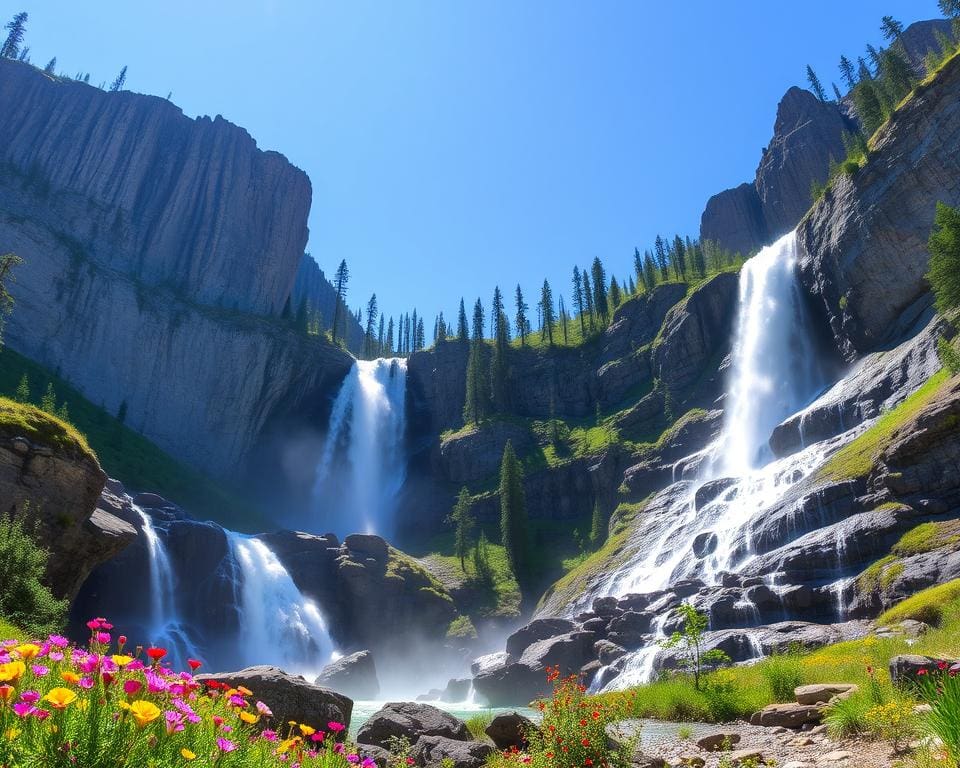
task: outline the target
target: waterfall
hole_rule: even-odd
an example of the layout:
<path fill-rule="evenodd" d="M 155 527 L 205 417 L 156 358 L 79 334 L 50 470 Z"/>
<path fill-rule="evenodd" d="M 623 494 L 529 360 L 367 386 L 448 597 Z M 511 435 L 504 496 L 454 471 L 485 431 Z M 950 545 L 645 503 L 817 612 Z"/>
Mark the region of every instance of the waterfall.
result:
<path fill-rule="evenodd" d="M 395 498 L 404 481 L 406 472 L 405 427 L 406 360 L 396 358 L 356 362 L 341 386 L 333 405 L 328 436 L 317 469 L 313 495 L 315 517 L 310 526 L 314 530 L 332 531 L 340 535 L 356 532 L 373 533 L 389 538 L 394 534 Z"/>
<path fill-rule="evenodd" d="M 185 669 L 187 658 L 197 657 L 198 652 L 190 638 L 184 623 L 180 620 L 176 602 L 175 578 L 166 549 L 157 532 L 151 516 L 134 504 L 134 509 L 139 516 L 148 552 L 150 607 L 147 631 L 150 643 L 167 649 L 169 660 L 178 669 Z"/>
<path fill-rule="evenodd" d="M 775 461 L 767 443 L 775 426 L 811 402 L 822 389 L 826 379 L 814 348 L 796 272 L 796 235 L 791 232 L 744 263 L 739 280 L 739 299 L 722 433 L 711 446 L 677 463 L 695 470 L 684 472 L 645 512 L 632 536 L 633 554 L 603 582 L 601 593 L 617 596 L 662 589 L 680 578 L 697 577 L 716 585 L 721 572 L 738 570 L 751 560 L 749 554 L 735 558 L 737 540 L 745 538 L 745 526 L 784 496 L 787 490 L 822 465 L 827 449 L 816 445 Z M 657 648 L 653 644 L 630 655 L 622 673 L 605 688 L 617 688 L 649 680 Z M 725 479 L 730 482 L 716 497 L 698 506 L 696 492 L 709 482 Z M 717 542 L 712 554 L 697 559 L 691 545 L 698 535 L 713 535 Z"/>
<path fill-rule="evenodd" d="M 316 675 L 331 659 L 333 645 L 323 617 L 315 604 L 304 597 L 287 571 L 267 545 L 258 539 L 227 531 L 227 537 L 236 569 L 236 603 L 239 610 L 239 635 L 236 640 L 238 655 L 244 664 L 274 664 L 289 672 L 307 676 Z"/>

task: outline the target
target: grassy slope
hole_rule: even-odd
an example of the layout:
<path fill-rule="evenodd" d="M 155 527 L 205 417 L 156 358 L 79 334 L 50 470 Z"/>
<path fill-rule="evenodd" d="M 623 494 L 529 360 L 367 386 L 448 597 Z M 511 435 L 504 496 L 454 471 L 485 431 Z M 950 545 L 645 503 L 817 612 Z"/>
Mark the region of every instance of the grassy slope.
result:
<path fill-rule="evenodd" d="M 26 374 L 30 383 L 31 400 L 38 403 L 49 382 L 53 384 L 59 403 L 66 402 L 74 434 L 82 440 L 81 432 L 99 458 L 101 465 L 108 474 L 121 480 L 131 489 L 156 492 L 181 505 L 196 516 L 210 518 L 241 531 L 254 532 L 265 528 L 265 517 L 247 500 L 196 471 L 178 462 L 137 432 L 122 424 L 112 415 L 87 400 L 66 382 L 46 369 L 5 347 L 0 353 L 0 394 L 12 396 L 22 376 Z"/>
<path fill-rule="evenodd" d="M 17 437 L 24 437 L 33 442 L 73 455 L 83 455 L 95 461 L 97 457 L 90 447 L 86 439 L 73 425 L 58 417 L 47 413 L 32 405 L 20 403 L 6 397 L 0 396 L 0 435 L 8 438 Z"/>

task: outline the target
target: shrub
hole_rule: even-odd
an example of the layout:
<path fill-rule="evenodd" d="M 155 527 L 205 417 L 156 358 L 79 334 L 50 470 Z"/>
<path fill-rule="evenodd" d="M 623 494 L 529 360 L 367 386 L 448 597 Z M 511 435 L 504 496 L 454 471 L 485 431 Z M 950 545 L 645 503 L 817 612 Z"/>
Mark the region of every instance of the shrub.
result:
<path fill-rule="evenodd" d="M 67 603 L 56 599 L 43 583 L 49 554 L 39 546 L 25 528 L 23 518 L 16 516 L 11 518 L 0 518 L 0 617 L 36 636 L 59 630 L 65 622 Z"/>
<path fill-rule="evenodd" d="M 835 701 L 827 708 L 824 720 L 831 735 L 838 737 L 847 737 L 867 733 L 868 725 L 866 713 L 874 706 L 866 695 L 859 693 L 847 698 Z"/>
<path fill-rule="evenodd" d="M 949 757 L 955 765 L 960 765 L 960 672 L 955 666 L 949 669 L 939 669 L 940 674 L 929 675 L 927 680 L 921 686 L 923 697 L 932 708 L 921 727 L 931 735 L 940 740 Z"/>
<path fill-rule="evenodd" d="M 493 713 L 488 711 L 475 713 L 465 720 L 466 726 L 475 740 L 482 741 L 486 739 L 486 729 L 491 723 L 493 719 Z"/>
<path fill-rule="evenodd" d="M 938 356 L 941 362 L 948 371 L 953 375 L 960 373 L 960 354 L 951 342 L 940 336 L 937 343 Z"/>
<path fill-rule="evenodd" d="M 337 740 L 345 730 L 343 723 L 278 723 L 276 728 L 258 729 L 272 724 L 270 708 L 255 699 L 255 692 L 210 681 L 202 684 L 191 675 L 200 662 L 191 662 L 191 672 L 177 672 L 163 665 L 164 649 L 151 648 L 128 655 L 122 638 L 114 644 L 110 632 L 113 626 L 101 618 L 90 621 L 91 639 L 86 648 L 71 646 L 65 638 L 51 634 L 43 642 L 0 645 L 0 754 L 0 765 L 22 768 L 135 768 L 178 768 L 190 764 L 228 768 L 252 765 L 268 768 L 298 764 L 305 768 L 348 768 L 361 761 L 364 768 L 374 768 L 372 759 L 363 759 Z"/>
<path fill-rule="evenodd" d="M 804 668 L 800 655 L 795 653 L 774 654 L 759 664 L 759 668 L 770 689 L 772 696 L 776 702 L 794 702 L 794 689 L 803 684 L 804 674 Z"/>
<path fill-rule="evenodd" d="M 935 295 L 937 309 L 943 313 L 960 306 L 960 211 L 938 202 L 935 216 L 934 227 L 929 238 L 928 245 L 930 253 L 930 268 L 927 277 Z"/>
<path fill-rule="evenodd" d="M 730 671 L 722 670 L 706 678 L 702 687 L 703 693 L 706 699 L 711 721 L 726 722 L 736 719 L 740 713 L 739 692 L 736 683 L 736 679 Z"/>
<path fill-rule="evenodd" d="M 913 709 L 914 705 L 912 701 L 901 699 L 893 699 L 883 704 L 878 704 L 871 707 L 864 712 L 864 721 L 869 733 L 875 736 L 890 741 L 895 751 L 900 751 L 906 742 L 917 732 L 917 719 Z"/>

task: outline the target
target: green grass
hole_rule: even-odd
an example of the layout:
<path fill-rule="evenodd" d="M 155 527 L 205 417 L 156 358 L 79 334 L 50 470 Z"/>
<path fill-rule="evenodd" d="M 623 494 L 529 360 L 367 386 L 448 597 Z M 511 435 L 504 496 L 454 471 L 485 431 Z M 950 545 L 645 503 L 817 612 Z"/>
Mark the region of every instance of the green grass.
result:
<path fill-rule="evenodd" d="M 960 653 L 960 578 L 924 590 L 910 597 L 883 613 L 877 620 L 878 624 L 889 625 L 909 619 L 920 621 L 940 627 L 941 632 L 952 627 L 956 632 L 951 652 L 955 654 Z M 929 633 L 923 637 L 922 642 L 929 638 Z"/>
<path fill-rule="evenodd" d="M 840 481 L 857 478 L 866 477 L 873 468 L 879 455 L 889 444 L 894 433 L 934 399 L 948 378 L 947 372 L 942 370 L 933 376 L 919 389 L 894 409 L 878 418 L 876 422 L 865 432 L 835 453 L 833 457 L 821 468 L 817 475 L 818 480 Z"/>
<path fill-rule="evenodd" d="M 97 457 L 88 444 L 86 438 L 71 424 L 56 416 L 47 413 L 32 405 L 20 403 L 8 398 L 0 396 L 0 436 L 8 438 L 23 437 L 34 443 L 46 446 L 58 452 L 77 457 L 85 457 L 95 462 Z"/>
<path fill-rule="evenodd" d="M 485 731 L 492 721 L 494 716 L 493 712 L 489 711 L 483 711 L 472 715 L 464 721 L 474 740 L 479 741 L 486 741 L 487 737 Z"/>
<path fill-rule="evenodd" d="M 20 640 L 25 638 L 25 633 L 18 628 L 8 623 L 2 619 L 0 619 L 0 641 L 14 639 Z"/>
<path fill-rule="evenodd" d="M 87 400 L 65 381 L 41 366 L 5 347 L 0 353 L 0 395 L 12 396 L 24 374 L 28 377 L 32 402 L 39 402 L 48 385 L 52 382 L 59 404 L 67 403 L 71 425 L 47 416 L 44 422 L 55 437 L 94 451 L 105 471 L 112 477 L 119 478 L 130 490 L 155 492 L 182 506 L 195 516 L 209 518 L 242 532 L 255 532 L 269 528 L 265 515 L 237 490 L 224 486 L 174 459 L 146 438 L 122 423 L 113 415 Z M 7 416 L 11 427 L 30 428 L 29 422 L 22 424 L 25 414 Z M 29 431 L 23 435 L 32 440 Z"/>
<path fill-rule="evenodd" d="M 952 520 L 923 523 L 905 533 L 892 549 L 893 554 L 903 557 L 925 553 L 946 547 L 954 547 L 960 543 L 960 520 Z"/>

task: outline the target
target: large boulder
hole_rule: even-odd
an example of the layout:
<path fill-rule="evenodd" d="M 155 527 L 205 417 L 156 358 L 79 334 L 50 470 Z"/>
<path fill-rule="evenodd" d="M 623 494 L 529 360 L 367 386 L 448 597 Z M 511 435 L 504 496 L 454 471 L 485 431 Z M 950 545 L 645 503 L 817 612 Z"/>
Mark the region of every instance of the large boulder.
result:
<path fill-rule="evenodd" d="M 493 742 L 498 749 L 505 750 L 515 747 L 522 749 L 526 747 L 529 733 L 536 726 L 530 719 L 516 712 L 497 714 L 485 729 L 485 733 Z"/>
<path fill-rule="evenodd" d="M 533 643 L 573 631 L 576 626 L 572 620 L 561 618 L 546 618 L 535 620 L 517 630 L 507 638 L 505 648 L 509 655 L 519 658 Z"/>
<path fill-rule="evenodd" d="M 233 672 L 198 675 L 196 679 L 201 682 L 212 680 L 235 687 L 243 686 L 252 691 L 254 697 L 268 705 L 273 713 L 271 724 L 285 724 L 290 720 L 324 730 L 329 722 L 339 722 L 348 726 L 352 715 L 353 703 L 351 699 L 333 691 L 313 684 L 298 676 L 291 675 L 274 666 L 256 666 Z"/>
<path fill-rule="evenodd" d="M 370 651 L 364 650 L 340 658 L 325 667 L 316 679 L 315 684 L 324 687 L 330 688 L 356 699 L 366 700 L 375 699 L 380 691 L 375 662 L 373 656 Z"/>
<path fill-rule="evenodd" d="M 423 736 L 436 736 L 458 741 L 470 741 L 472 737 L 466 725 L 454 716 L 428 704 L 407 702 L 395 702 L 387 704 L 372 716 L 362 725 L 357 734 L 357 743 L 363 745 L 373 745 L 388 749 L 393 739 L 406 738 L 410 744 L 414 744 Z"/>
<path fill-rule="evenodd" d="M 818 724 L 823 718 L 823 706 L 818 704 L 810 705 L 792 703 L 790 704 L 776 704 L 770 705 L 752 715 L 749 724 L 758 726 L 773 727 L 799 728 L 807 724 Z"/>
<path fill-rule="evenodd" d="M 441 768 L 448 765 L 454 768 L 482 768 L 494 751 L 492 746 L 484 742 L 459 740 L 437 735 L 423 735 L 413 745 L 409 753 L 415 765 L 425 768 Z"/>

